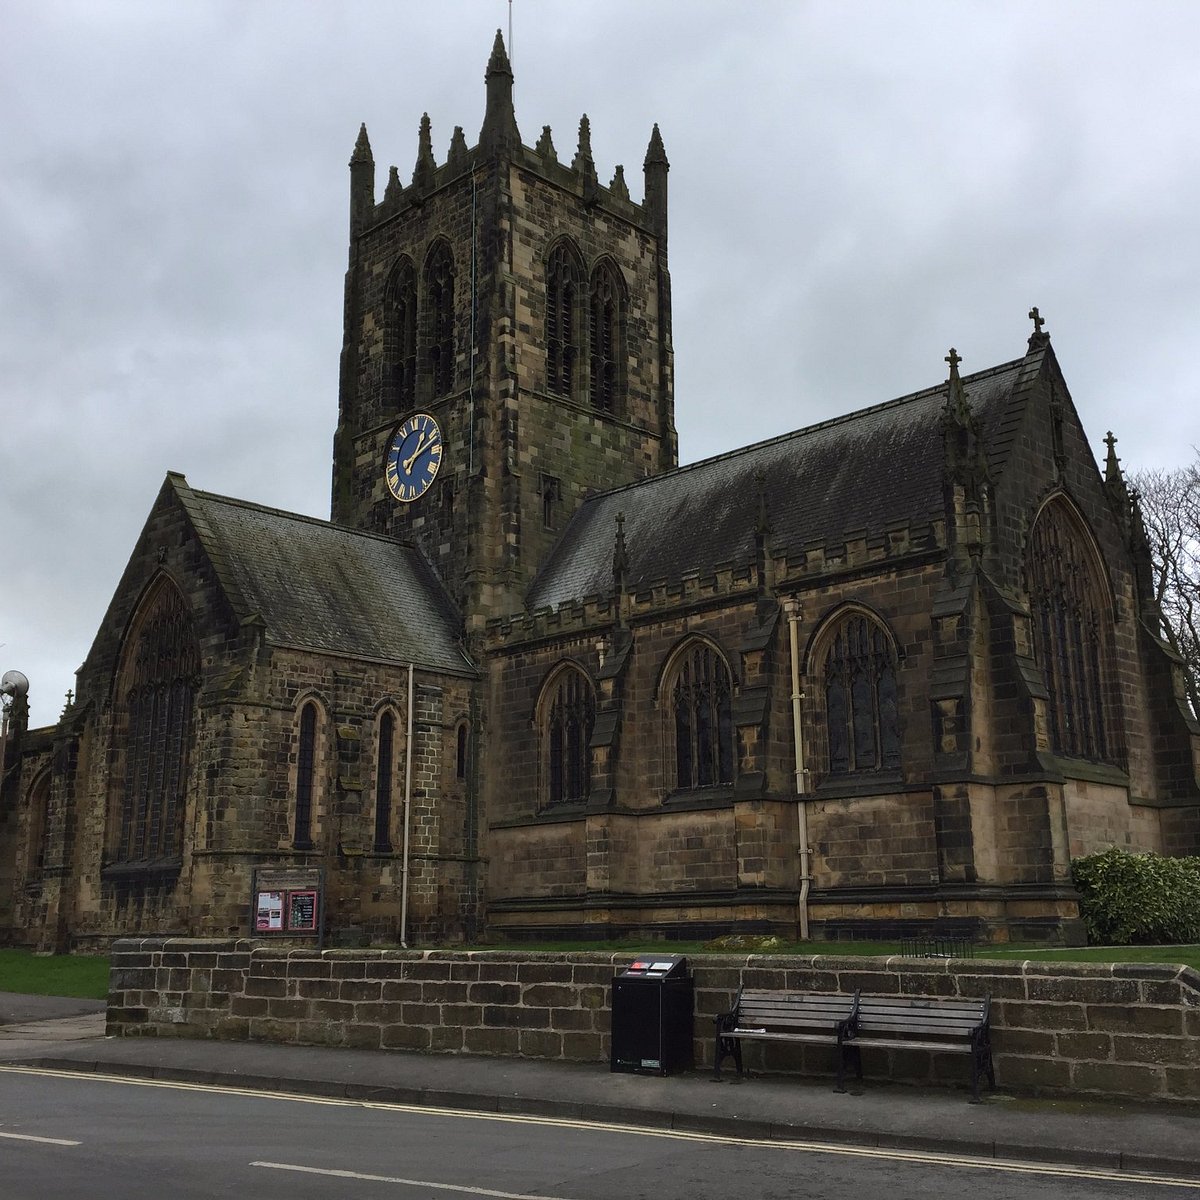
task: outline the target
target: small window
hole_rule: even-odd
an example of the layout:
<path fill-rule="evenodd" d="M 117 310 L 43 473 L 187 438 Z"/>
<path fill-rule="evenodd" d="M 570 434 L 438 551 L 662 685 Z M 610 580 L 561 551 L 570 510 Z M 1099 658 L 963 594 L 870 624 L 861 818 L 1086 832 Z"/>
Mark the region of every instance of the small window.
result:
<path fill-rule="evenodd" d="M 415 403 L 417 348 L 417 302 L 416 281 L 412 263 L 408 258 L 402 258 L 393 270 L 387 289 L 386 302 L 385 350 L 387 385 L 390 390 L 389 403 L 402 412 L 410 410 Z"/>
<path fill-rule="evenodd" d="M 469 736 L 467 723 L 463 723 L 458 726 L 457 735 L 456 760 L 456 777 L 460 782 L 467 778 Z"/>
<path fill-rule="evenodd" d="M 392 799 L 394 771 L 394 718 L 390 712 L 384 711 L 379 718 L 378 731 L 374 847 L 377 852 L 390 852 L 392 848 L 390 835 L 391 829 Z"/>
<path fill-rule="evenodd" d="M 561 498 L 561 482 L 558 478 L 542 474 L 540 482 L 540 493 L 542 501 L 543 519 L 543 528 L 552 529 L 556 527 L 559 502 Z"/>
<path fill-rule="evenodd" d="M 302 709 L 299 726 L 297 772 L 293 845 L 295 849 L 312 850 L 312 815 L 316 765 L 315 761 L 317 718 L 317 705 L 309 701 Z"/>

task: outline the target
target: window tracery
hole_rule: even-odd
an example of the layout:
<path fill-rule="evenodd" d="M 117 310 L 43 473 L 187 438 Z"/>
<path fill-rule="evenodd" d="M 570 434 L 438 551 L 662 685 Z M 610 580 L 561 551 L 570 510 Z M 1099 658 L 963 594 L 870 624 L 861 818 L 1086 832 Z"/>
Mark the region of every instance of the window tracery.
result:
<path fill-rule="evenodd" d="M 546 775 L 547 781 L 546 798 L 550 805 L 586 801 L 590 790 L 590 744 L 595 718 L 595 704 L 591 684 L 580 669 L 569 667 L 564 669 L 551 681 L 549 694 L 543 702 Z"/>
<path fill-rule="evenodd" d="M 854 612 L 840 619 L 829 641 L 822 666 L 823 688 L 828 741 L 828 773 L 834 776 L 900 768 L 900 746 L 896 670 L 891 641 L 884 629 L 863 613 Z"/>
<path fill-rule="evenodd" d="M 731 709 L 732 683 L 729 669 L 720 654 L 708 643 L 696 642 L 677 659 L 667 693 L 670 701 L 675 753 L 675 787 L 681 791 L 732 784 L 734 777 L 734 734 Z"/>
<path fill-rule="evenodd" d="M 155 860 L 177 855 L 181 848 L 184 794 L 186 789 L 195 692 L 200 672 L 200 657 L 191 615 L 179 590 L 167 582 L 161 583 L 125 648 L 122 674 L 125 739 L 124 779 L 114 859 L 120 862 Z"/>
<path fill-rule="evenodd" d="M 1049 696 L 1049 725 L 1055 754 L 1121 764 L 1122 757 L 1109 734 L 1107 668 L 1112 622 L 1104 584 L 1083 532 L 1066 502 L 1060 499 L 1049 502 L 1037 518 L 1031 534 L 1027 566 L 1035 655 L 1045 677 Z"/>

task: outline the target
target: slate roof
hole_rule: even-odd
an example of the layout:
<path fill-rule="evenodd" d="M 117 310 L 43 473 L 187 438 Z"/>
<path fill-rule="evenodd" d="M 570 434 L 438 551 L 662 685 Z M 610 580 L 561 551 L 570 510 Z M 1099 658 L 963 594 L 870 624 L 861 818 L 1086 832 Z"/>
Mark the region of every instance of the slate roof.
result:
<path fill-rule="evenodd" d="M 877 535 L 897 526 L 921 526 L 943 515 L 943 438 L 940 421 L 948 387 L 944 384 L 588 498 L 578 510 L 527 595 L 527 608 L 534 610 L 611 593 L 616 514 L 623 513 L 628 562 L 627 587 L 632 591 L 658 580 L 676 580 L 691 572 L 708 573 L 721 564 L 745 565 L 753 562 L 759 471 L 763 472 L 773 551 L 797 551 L 815 542 L 838 546 L 850 535 Z M 999 469 L 1010 444 L 1021 382 L 1040 367 L 1041 355 L 1032 355 L 962 379 L 993 470 Z"/>
<path fill-rule="evenodd" d="M 308 517 L 190 489 L 180 475 L 171 477 L 239 617 L 259 613 L 265 622 L 267 641 L 276 644 L 462 673 L 475 671 L 459 643 L 460 617 L 423 556 L 411 545 Z"/>

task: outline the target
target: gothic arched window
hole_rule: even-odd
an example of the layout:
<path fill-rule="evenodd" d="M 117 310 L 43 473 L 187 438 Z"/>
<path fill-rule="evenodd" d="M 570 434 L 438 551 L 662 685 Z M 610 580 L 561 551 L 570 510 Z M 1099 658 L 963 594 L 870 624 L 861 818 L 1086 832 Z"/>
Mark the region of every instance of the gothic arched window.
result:
<path fill-rule="evenodd" d="M 417 294 L 415 274 L 411 260 L 404 256 L 396 263 L 389 280 L 385 299 L 386 309 L 385 340 L 385 383 L 388 402 L 403 413 L 415 405 L 417 352 Z"/>
<path fill-rule="evenodd" d="M 854 611 L 840 619 L 829 636 L 821 668 L 828 741 L 828 773 L 835 776 L 867 771 L 894 770 L 900 767 L 900 739 L 895 658 L 891 640 L 882 626 L 862 612 Z"/>
<path fill-rule="evenodd" d="M 425 268 L 425 289 L 428 327 L 427 360 L 434 398 L 444 395 L 453 389 L 455 348 L 454 325 L 454 266 L 450 248 L 446 242 L 438 241 L 430 252 Z"/>
<path fill-rule="evenodd" d="M 568 665 L 558 672 L 549 682 L 540 707 L 544 749 L 543 758 L 546 774 L 546 799 L 549 804 L 585 802 L 590 790 L 590 743 L 595 717 L 595 707 L 592 686 L 582 670 Z"/>
<path fill-rule="evenodd" d="M 391 712 L 385 710 L 379 717 L 377 728 L 377 756 L 374 849 L 379 852 L 390 852 L 392 848 L 391 839 L 391 824 L 394 769 L 394 747 L 395 719 Z"/>
<path fill-rule="evenodd" d="M 670 722 L 674 734 L 675 788 L 687 790 L 732 784 L 735 770 L 733 725 L 731 712 L 732 684 L 729 668 L 721 655 L 707 642 L 695 642 L 676 658 L 664 693 L 670 705 Z"/>
<path fill-rule="evenodd" d="M 468 725 L 464 722 L 459 724 L 457 731 L 456 744 L 456 778 L 461 781 L 466 779 L 468 766 L 469 736 Z"/>
<path fill-rule="evenodd" d="M 192 737 L 194 699 L 200 672 L 200 656 L 191 616 L 180 590 L 164 578 L 150 595 L 130 630 L 123 652 L 119 683 L 124 737 L 124 772 L 114 858 L 121 863 L 171 859 L 181 853 L 184 802 Z"/>
<path fill-rule="evenodd" d="M 603 262 L 593 272 L 591 281 L 589 311 L 589 343 L 590 399 L 593 408 L 609 413 L 616 413 L 618 406 L 621 366 L 621 284 L 611 263 Z"/>
<path fill-rule="evenodd" d="M 309 701 L 302 707 L 299 724 L 297 748 L 297 769 L 294 813 L 293 848 L 307 850 L 313 848 L 312 824 L 316 778 L 316 749 L 318 718 L 318 709 L 315 702 Z"/>
<path fill-rule="evenodd" d="M 1123 765 L 1123 756 L 1110 731 L 1108 675 L 1112 621 L 1107 590 L 1094 552 L 1082 524 L 1067 501 L 1061 498 L 1050 501 L 1036 518 L 1030 539 L 1027 566 L 1035 655 L 1044 675 L 1049 695 L 1049 723 L 1054 752 L 1060 755 Z"/>
<path fill-rule="evenodd" d="M 576 258 L 566 244 L 560 242 L 550 255 L 546 268 L 546 312 L 545 329 L 546 351 L 546 388 L 553 393 L 569 397 L 574 394 L 575 373 L 579 350 L 578 309 L 579 271 Z"/>
<path fill-rule="evenodd" d="M 44 771 L 29 790 L 28 798 L 27 876 L 30 882 L 40 880 L 45 863 L 49 805 L 51 796 L 51 772 Z"/>

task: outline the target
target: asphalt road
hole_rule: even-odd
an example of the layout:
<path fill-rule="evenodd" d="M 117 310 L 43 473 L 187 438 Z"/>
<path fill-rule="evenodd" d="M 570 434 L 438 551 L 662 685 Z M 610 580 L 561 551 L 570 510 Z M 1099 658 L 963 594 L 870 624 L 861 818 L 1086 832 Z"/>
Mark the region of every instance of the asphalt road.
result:
<path fill-rule="evenodd" d="M 1082 1168 L 996 1164 L 974 1166 L 944 1156 L 737 1142 L 729 1139 L 575 1124 L 533 1118 L 477 1115 L 106 1078 L 64 1076 L 21 1068 L 0 1068 L 0 1195 L 6 1200 L 169 1200 L 222 1197 L 259 1200 L 405 1200 L 480 1196 L 548 1200 L 724 1200 L 729 1197 L 830 1200 L 945 1198 L 1055 1200 L 1169 1198 L 1200 1200 L 1200 1180 L 1143 1182 L 1127 1174 L 1104 1177 Z"/>

